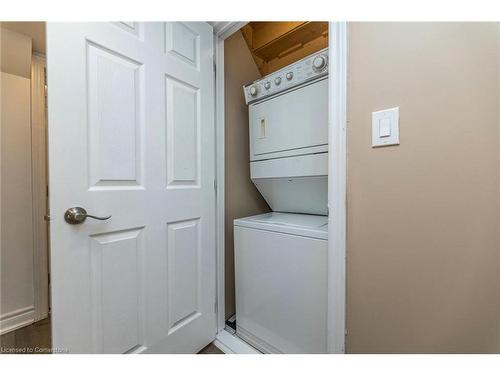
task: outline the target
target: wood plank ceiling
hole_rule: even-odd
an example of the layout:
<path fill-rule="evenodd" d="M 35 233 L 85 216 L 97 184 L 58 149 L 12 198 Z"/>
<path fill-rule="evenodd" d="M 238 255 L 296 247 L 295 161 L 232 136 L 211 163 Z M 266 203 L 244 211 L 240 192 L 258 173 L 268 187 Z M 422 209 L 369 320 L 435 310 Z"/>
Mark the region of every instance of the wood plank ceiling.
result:
<path fill-rule="evenodd" d="M 328 22 L 250 22 L 241 29 L 244 38 L 249 48 L 261 74 L 264 76 L 328 46 Z"/>

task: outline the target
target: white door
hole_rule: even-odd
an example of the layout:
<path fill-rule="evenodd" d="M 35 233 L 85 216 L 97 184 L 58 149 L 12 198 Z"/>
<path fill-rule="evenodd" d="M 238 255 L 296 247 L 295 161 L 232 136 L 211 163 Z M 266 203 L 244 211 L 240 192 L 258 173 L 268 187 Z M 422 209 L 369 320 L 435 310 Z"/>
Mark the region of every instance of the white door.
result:
<path fill-rule="evenodd" d="M 47 27 L 51 241 L 52 315 L 53 348 L 60 351 L 94 353 L 160 352 L 165 353 L 196 352 L 213 340 L 216 331 L 215 296 L 214 88 L 212 27 L 205 23 L 49 23 Z M 79 224 L 68 224 L 64 218 L 65 211 L 72 207 L 82 207 L 91 215 L 113 217 L 103 221 L 90 218 Z"/>

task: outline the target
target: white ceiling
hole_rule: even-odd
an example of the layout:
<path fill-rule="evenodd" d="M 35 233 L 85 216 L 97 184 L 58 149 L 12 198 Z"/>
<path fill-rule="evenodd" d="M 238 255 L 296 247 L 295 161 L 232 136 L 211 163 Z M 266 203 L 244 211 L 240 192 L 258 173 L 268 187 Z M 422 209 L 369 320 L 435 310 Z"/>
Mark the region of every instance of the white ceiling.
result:
<path fill-rule="evenodd" d="M 33 51 L 44 54 L 46 53 L 45 22 L 1 22 L 1 26 L 5 28 L 19 33 L 24 34 L 32 38 L 32 47 Z"/>

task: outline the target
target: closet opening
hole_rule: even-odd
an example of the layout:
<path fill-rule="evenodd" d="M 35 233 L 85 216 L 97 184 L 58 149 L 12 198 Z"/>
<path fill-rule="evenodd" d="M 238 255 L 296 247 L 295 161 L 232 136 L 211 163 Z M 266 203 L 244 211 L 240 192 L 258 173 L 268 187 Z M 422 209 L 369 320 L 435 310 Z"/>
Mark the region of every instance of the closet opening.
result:
<path fill-rule="evenodd" d="M 224 330 L 256 350 L 266 353 L 327 353 L 328 191 L 328 111 L 329 79 L 328 22 L 249 22 L 224 40 L 224 315 Z"/>

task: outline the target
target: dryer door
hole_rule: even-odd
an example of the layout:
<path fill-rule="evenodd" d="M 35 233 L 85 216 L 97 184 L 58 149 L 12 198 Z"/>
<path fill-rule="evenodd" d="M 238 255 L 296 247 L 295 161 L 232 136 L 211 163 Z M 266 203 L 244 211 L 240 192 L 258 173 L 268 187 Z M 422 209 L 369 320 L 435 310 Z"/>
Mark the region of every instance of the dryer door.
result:
<path fill-rule="evenodd" d="M 327 151 L 328 137 L 328 79 L 324 79 L 249 106 L 250 140 L 250 160 L 259 160 Z"/>

